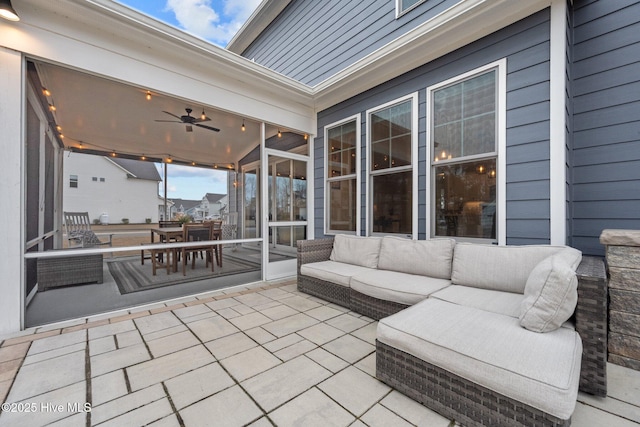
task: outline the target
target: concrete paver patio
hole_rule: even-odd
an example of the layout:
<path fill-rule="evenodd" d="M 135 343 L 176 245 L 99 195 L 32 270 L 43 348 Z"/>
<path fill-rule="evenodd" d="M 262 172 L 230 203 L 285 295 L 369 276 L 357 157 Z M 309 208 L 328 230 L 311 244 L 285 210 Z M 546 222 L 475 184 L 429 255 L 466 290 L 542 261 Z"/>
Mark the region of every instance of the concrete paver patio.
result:
<path fill-rule="evenodd" d="M 291 280 L 273 284 L 259 283 L 57 325 L 31 329 L 0 341 L 0 401 L 4 402 L 0 426 L 220 426 L 443 426 L 452 425 L 452 421 L 444 418 L 392 389 L 375 378 L 375 335 L 377 323 L 337 305 L 297 292 L 295 282 Z M 581 393 L 573 418 L 573 426 L 640 426 L 640 372 L 609 364 L 609 397 L 598 398 Z"/>

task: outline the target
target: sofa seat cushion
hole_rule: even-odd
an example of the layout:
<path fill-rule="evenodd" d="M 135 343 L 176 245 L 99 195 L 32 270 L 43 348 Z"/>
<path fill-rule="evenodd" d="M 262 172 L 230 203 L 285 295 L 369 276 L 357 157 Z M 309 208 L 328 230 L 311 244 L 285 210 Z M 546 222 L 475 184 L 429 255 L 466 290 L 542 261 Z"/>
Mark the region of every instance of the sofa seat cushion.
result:
<path fill-rule="evenodd" d="M 459 243 L 455 246 L 452 268 L 452 284 L 524 294 L 525 285 L 529 275 L 535 266 L 545 258 L 565 247 L 559 246 L 540 245 L 518 246 L 503 246 L 463 243 Z"/>
<path fill-rule="evenodd" d="M 457 285 L 452 285 L 432 294 L 429 298 L 434 298 L 463 306 L 472 307 L 483 310 L 516 318 L 520 317 L 521 309 L 521 305 L 525 295 L 508 292 L 483 289 Z"/>
<path fill-rule="evenodd" d="M 333 261 L 324 261 L 320 262 L 303 264 L 300 271 L 303 275 L 330 282 L 347 287 L 349 287 L 351 277 L 357 274 L 362 274 L 373 270 L 372 269 L 356 265 Z"/>
<path fill-rule="evenodd" d="M 444 279 L 450 279 L 452 261 L 455 244 L 455 240 L 451 239 L 414 240 L 391 236 L 382 237 L 378 265 L 379 269 L 389 270 Z"/>
<path fill-rule="evenodd" d="M 433 298 L 428 299 L 379 321 L 377 331 L 377 339 L 381 342 L 499 393 L 562 419 L 569 419 L 575 409 L 581 364 L 582 346 L 579 335 L 573 330 L 565 328 L 542 334 L 529 331 L 521 327 L 517 318 L 450 303 Z"/>
<path fill-rule="evenodd" d="M 374 270 L 354 275 L 351 280 L 351 288 L 361 293 L 375 298 L 407 305 L 412 305 L 428 297 L 431 293 L 450 285 L 450 281 L 446 279 L 441 279 L 386 270 Z"/>

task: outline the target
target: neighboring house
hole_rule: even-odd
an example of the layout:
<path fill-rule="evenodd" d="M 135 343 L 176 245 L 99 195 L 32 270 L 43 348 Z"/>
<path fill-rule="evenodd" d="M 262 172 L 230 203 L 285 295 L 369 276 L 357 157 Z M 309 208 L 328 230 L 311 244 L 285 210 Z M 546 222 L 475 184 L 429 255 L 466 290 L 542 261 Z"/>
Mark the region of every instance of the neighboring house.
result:
<path fill-rule="evenodd" d="M 166 208 L 165 205 L 165 200 L 163 196 L 158 195 L 158 220 L 165 220 L 165 215 L 167 218 L 171 218 L 174 207 L 174 203 L 170 199 L 166 199 Z"/>
<path fill-rule="evenodd" d="M 207 193 L 201 200 L 192 200 L 176 198 L 168 199 L 171 203 L 171 218 L 175 217 L 178 214 L 188 215 L 195 220 L 212 219 L 218 219 L 226 211 L 228 196 L 224 194 Z"/>
<path fill-rule="evenodd" d="M 228 195 L 226 194 L 207 193 L 203 198 L 201 204 L 202 213 L 205 218 L 212 219 L 220 219 L 227 210 L 228 200 Z"/>
<path fill-rule="evenodd" d="M 170 200 L 172 204 L 171 211 L 171 218 L 174 218 L 177 214 L 190 216 L 194 219 L 201 219 L 205 216 L 202 215 L 201 200 L 193 200 L 177 198 L 167 199 Z"/>
<path fill-rule="evenodd" d="M 603 255 L 604 249 L 597 238 L 605 228 L 640 229 L 640 114 L 640 1 L 488 1 L 426 0 L 371 0 L 352 2 L 305 0 L 265 1 L 228 47 L 232 51 L 317 89 L 318 93 L 344 91 L 342 102 L 318 106 L 318 128 L 314 144 L 316 216 L 315 236 L 347 232 L 362 235 L 394 233 L 420 239 L 445 236 L 504 244 L 570 244 L 588 254 Z"/>
<path fill-rule="evenodd" d="M 124 217 L 131 223 L 145 223 L 148 218 L 153 222 L 158 222 L 158 183 L 162 180 L 154 164 L 149 162 L 74 153 L 69 153 L 64 157 L 64 174 L 63 207 L 64 211 L 88 212 L 91 221 L 100 220 L 101 216 L 106 215 L 109 223 L 114 224 L 121 223 Z"/>

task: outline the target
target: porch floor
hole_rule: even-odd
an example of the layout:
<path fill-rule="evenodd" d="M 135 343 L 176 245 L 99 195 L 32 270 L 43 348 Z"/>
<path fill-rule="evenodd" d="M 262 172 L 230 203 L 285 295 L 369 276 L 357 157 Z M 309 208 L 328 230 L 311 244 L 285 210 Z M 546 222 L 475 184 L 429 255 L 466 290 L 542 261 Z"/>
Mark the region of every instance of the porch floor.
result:
<path fill-rule="evenodd" d="M 115 313 L 24 331 L 14 336 L 0 338 L 0 401 L 12 404 L 0 414 L 0 426 L 94 426 L 196 426 L 214 425 L 290 426 L 451 426 L 452 422 L 393 390 L 375 378 L 375 341 L 376 322 L 344 308 L 298 292 L 294 280 L 277 283 L 245 285 Z M 640 372 L 609 364 L 609 397 L 599 398 L 580 393 L 573 418 L 573 426 L 640 426 Z"/>

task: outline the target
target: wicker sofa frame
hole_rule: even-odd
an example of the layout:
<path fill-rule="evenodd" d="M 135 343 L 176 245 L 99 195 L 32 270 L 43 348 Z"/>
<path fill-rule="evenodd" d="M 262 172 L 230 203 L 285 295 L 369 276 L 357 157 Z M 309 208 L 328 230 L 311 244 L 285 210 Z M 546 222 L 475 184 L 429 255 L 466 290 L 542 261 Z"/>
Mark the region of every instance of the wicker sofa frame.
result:
<path fill-rule="evenodd" d="M 570 420 L 562 420 L 485 388 L 383 343 L 377 342 L 376 353 L 376 374 L 379 379 L 430 408 L 465 425 L 481 425 L 564 426 L 570 424 Z M 606 396 L 607 312 L 607 277 L 603 260 L 595 257 L 584 257 L 577 270 L 578 284 L 578 303 L 574 316 L 575 325 L 583 345 L 579 390 L 598 396 Z M 303 264 L 329 260 L 333 244 L 333 238 L 306 241 L 298 241 L 298 290 L 341 305 L 378 320 L 405 308 L 402 304 L 392 303 L 365 295 L 340 285 L 302 275 L 300 270 Z"/>

